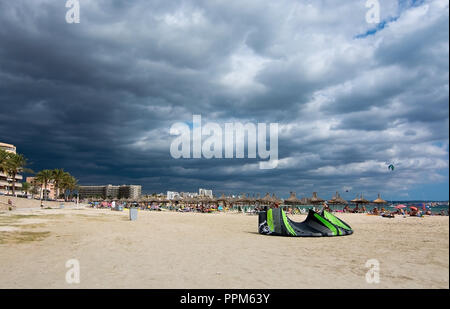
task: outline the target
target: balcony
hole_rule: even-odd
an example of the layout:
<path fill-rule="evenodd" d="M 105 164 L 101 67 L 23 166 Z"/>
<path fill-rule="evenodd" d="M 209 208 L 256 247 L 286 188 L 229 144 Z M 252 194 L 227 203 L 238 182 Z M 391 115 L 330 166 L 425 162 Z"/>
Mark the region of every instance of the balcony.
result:
<path fill-rule="evenodd" d="M 12 182 L 9 182 L 5 180 L 0 180 L 0 186 L 3 187 L 8 187 L 12 188 Z M 16 182 L 15 187 L 16 188 L 22 188 L 22 183 L 18 182 Z"/>
<path fill-rule="evenodd" d="M 7 178 L 11 178 L 4 173 L 5 172 L 0 172 L 0 179 L 5 178 L 5 179 Z M 15 179 L 18 180 L 22 180 L 23 178 L 23 176 L 21 175 L 16 175 Z"/>

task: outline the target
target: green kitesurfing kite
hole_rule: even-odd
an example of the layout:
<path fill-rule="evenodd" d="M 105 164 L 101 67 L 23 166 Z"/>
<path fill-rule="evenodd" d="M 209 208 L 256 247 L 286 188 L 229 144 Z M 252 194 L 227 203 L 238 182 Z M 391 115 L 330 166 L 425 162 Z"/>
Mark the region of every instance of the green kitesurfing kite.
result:
<path fill-rule="evenodd" d="M 269 209 L 266 211 L 259 212 L 259 234 L 282 236 L 307 237 L 340 236 L 350 235 L 353 234 L 352 228 L 346 223 L 326 210 L 320 212 L 316 212 L 310 209 L 306 219 L 302 222 L 296 222 L 287 217 L 286 213 L 280 208 L 273 209 Z"/>

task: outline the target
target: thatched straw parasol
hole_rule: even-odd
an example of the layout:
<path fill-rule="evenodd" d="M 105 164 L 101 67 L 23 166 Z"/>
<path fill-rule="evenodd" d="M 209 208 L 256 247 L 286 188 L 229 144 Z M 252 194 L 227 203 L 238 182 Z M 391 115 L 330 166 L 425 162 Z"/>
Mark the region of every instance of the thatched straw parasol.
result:
<path fill-rule="evenodd" d="M 235 202 L 236 200 L 233 196 L 229 195 L 231 196 L 226 197 L 226 202 L 230 205 L 232 206 Z"/>
<path fill-rule="evenodd" d="M 254 200 L 255 200 L 256 203 L 260 203 L 261 199 L 260 193 L 257 193 L 257 194 Z"/>
<path fill-rule="evenodd" d="M 164 200 L 163 198 L 159 198 L 154 196 L 149 198 L 149 202 L 155 202 L 160 203 L 164 201 Z"/>
<path fill-rule="evenodd" d="M 257 202 L 258 197 L 257 199 L 253 193 L 253 197 L 249 196 L 248 199 L 249 199 L 249 203 L 255 205 Z"/>
<path fill-rule="evenodd" d="M 339 205 L 346 205 L 349 203 L 346 200 L 342 199 L 339 193 L 339 192 L 336 191 L 336 193 L 331 199 L 327 201 L 328 204 Z"/>
<path fill-rule="evenodd" d="M 208 197 L 209 200 L 207 201 L 214 204 L 218 204 L 216 203 L 218 202 L 216 197 L 214 196 L 210 197 Z"/>
<path fill-rule="evenodd" d="M 177 195 L 178 196 L 176 196 L 172 199 L 170 200 L 173 202 L 179 202 L 183 199 L 181 197 Z"/>
<path fill-rule="evenodd" d="M 271 198 L 273 203 L 282 204 L 283 202 L 284 201 L 280 199 L 273 193 Z"/>
<path fill-rule="evenodd" d="M 222 203 L 224 207 L 228 201 L 227 197 L 223 194 L 219 197 L 218 198 L 214 198 L 214 200 L 217 204 Z"/>
<path fill-rule="evenodd" d="M 250 202 L 250 198 L 247 195 L 247 194 L 242 193 L 241 197 L 235 202 L 239 203 L 243 203 L 242 204 L 248 203 Z"/>
<path fill-rule="evenodd" d="M 273 201 L 269 193 L 265 193 L 267 194 L 261 199 L 260 200 L 261 203 L 264 204 L 269 204 L 273 202 Z"/>
<path fill-rule="evenodd" d="M 371 202 L 370 201 L 364 198 L 363 194 L 361 194 L 361 198 L 359 203 L 363 204 L 367 204 Z"/>
<path fill-rule="evenodd" d="M 222 192 L 222 195 L 218 198 L 217 199 L 218 202 L 227 202 L 228 200 L 228 199 Z"/>
<path fill-rule="evenodd" d="M 359 195 L 355 195 L 357 196 L 352 200 L 349 202 L 353 203 L 357 203 L 361 200 L 360 199 Z"/>
<path fill-rule="evenodd" d="M 152 199 L 152 197 L 148 196 L 141 196 L 139 199 L 140 202 L 147 202 L 147 203 L 151 201 Z"/>
<path fill-rule="evenodd" d="M 206 203 L 212 203 L 216 201 L 214 198 L 211 198 L 207 196 L 198 196 L 197 199 L 197 201 L 203 204 Z"/>
<path fill-rule="evenodd" d="M 290 197 L 288 199 L 284 200 L 284 203 L 288 205 L 301 205 L 302 203 L 302 201 L 297 198 L 295 192 L 290 192 Z"/>
<path fill-rule="evenodd" d="M 388 202 L 384 200 L 383 200 L 378 192 L 378 196 L 377 199 L 374 200 L 373 203 L 378 204 L 385 204 Z"/>
<path fill-rule="evenodd" d="M 310 200 L 311 203 L 314 204 L 320 204 L 324 202 L 325 200 L 317 196 L 317 192 L 313 192 L 313 195 L 311 199 Z"/>
<path fill-rule="evenodd" d="M 358 197 L 358 194 L 355 199 L 351 200 L 351 203 L 353 203 L 357 205 L 358 206 L 360 204 L 367 204 L 371 202 L 367 200 L 363 197 L 363 195 L 362 193 L 360 197 Z"/>

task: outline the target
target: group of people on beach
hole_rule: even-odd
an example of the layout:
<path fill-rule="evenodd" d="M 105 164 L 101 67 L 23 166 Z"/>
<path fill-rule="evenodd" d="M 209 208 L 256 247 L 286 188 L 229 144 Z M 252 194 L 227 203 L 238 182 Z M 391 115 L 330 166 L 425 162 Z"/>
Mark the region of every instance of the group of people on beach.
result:
<path fill-rule="evenodd" d="M 159 203 L 106 201 L 100 202 L 90 202 L 91 207 L 95 208 L 104 209 L 121 210 L 132 207 L 150 211 L 159 211 L 164 210 L 182 212 L 193 212 L 208 213 L 215 212 L 234 211 L 252 214 L 256 214 L 261 211 L 265 211 L 269 208 L 275 208 L 282 207 L 277 203 L 272 203 L 269 205 L 260 205 L 255 207 L 231 206 L 218 204 L 181 204 L 175 203 L 163 204 Z M 347 205 L 341 210 L 332 209 L 325 201 L 323 204 L 313 208 L 315 211 L 323 209 L 330 212 L 353 213 L 362 213 L 392 218 L 396 215 L 407 216 L 416 216 L 420 217 L 426 215 L 434 215 L 429 208 L 423 211 L 416 208 L 406 209 L 396 209 L 392 211 L 386 210 L 383 206 L 380 210 L 376 207 L 368 211 L 364 205 L 360 208 L 358 204 L 353 208 L 351 208 Z M 295 207 L 283 207 L 288 214 L 303 214 L 307 213 L 307 209 L 302 209 Z M 442 210 L 438 215 L 448 216 L 449 214 Z"/>
<path fill-rule="evenodd" d="M 374 207 L 373 209 L 368 211 L 364 205 L 360 209 L 357 204 L 352 210 L 347 204 L 342 211 L 344 213 L 364 213 L 374 215 L 380 215 L 384 217 L 394 217 L 395 215 L 419 217 L 426 215 L 430 216 L 435 215 L 448 216 L 449 214 L 448 209 L 446 214 L 444 210 L 442 210 L 437 214 L 433 214 L 431 210 L 428 208 L 422 211 L 416 207 L 411 207 L 411 209 L 403 208 L 396 209 L 392 211 L 387 210 L 382 206 L 380 210 L 378 207 Z M 324 209 L 331 211 L 328 205 L 324 202 Z"/>
<path fill-rule="evenodd" d="M 157 203 L 131 202 L 102 201 L 103 202 L 90 202 L 90 207 L 100 209 L 105 209 L 118 210 L 126 208 L 137 208 L 141 210 L 156 211 L 167 210 L 171 211 L 186 212 L 199 212 L 206 213 L 215 211 L 219 211 L 228 210 L 228 208 L 225 208 L 220 205 L 219 206 L 215 205 L 182 205 L 174 204 L 164 205 Z"/>

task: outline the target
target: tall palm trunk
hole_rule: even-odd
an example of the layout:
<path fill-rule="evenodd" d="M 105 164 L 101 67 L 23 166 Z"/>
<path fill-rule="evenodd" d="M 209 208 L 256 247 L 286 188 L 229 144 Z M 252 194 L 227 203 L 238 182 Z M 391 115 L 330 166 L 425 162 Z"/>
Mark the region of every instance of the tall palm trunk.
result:
<path fill-rule="evenodd" d="M 12 195 L 15 196 L 16 196 L 15 191 L 16 178 L 16 174 L 14 173 L 12 173 Z"/>

